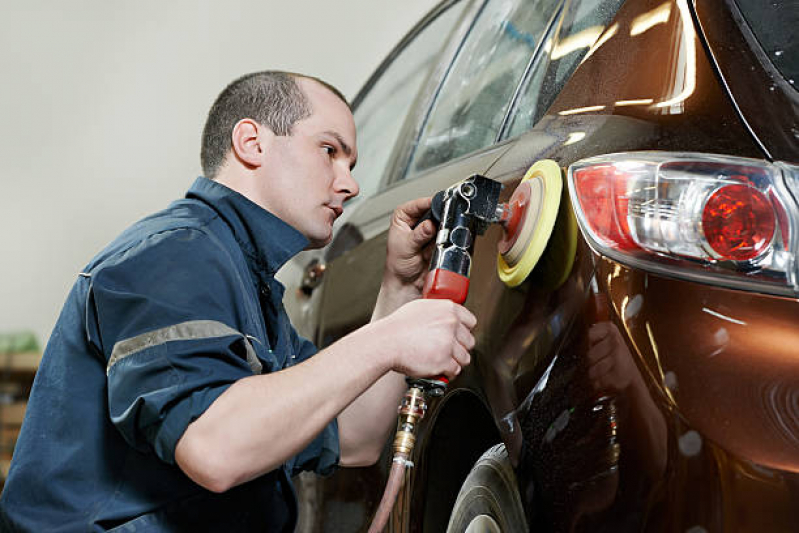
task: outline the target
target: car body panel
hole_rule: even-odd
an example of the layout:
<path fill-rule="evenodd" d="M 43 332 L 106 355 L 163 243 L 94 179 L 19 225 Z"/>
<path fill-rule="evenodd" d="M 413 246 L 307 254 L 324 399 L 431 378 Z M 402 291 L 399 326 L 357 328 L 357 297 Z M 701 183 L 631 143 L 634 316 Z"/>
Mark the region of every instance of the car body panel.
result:
<path fill-rule="evenodd" d="M 716 64 L 722 80 L 749 127 L 772 159 L 797 162 L 799 150 L 799 93 L 793 85 L 781 75 L 758 45 L 756 38 L 746 24 L 739 10 L 732 0 L 697 1 L 696 12 L 712 58 Z M 718 9 L 721 3 L 726 9 Z"/>
<path fill-rule="evenodd" d="M 496 259 L 501 229 L 493 226 L 475 243 L 470 293 L 465 305 L 478 317 L 473 363 L 452 383 L 444 397 L 433 401 L 417 438 L 414 460 L 389 525 L 389 531 L 444 531 L 457 490 L 474 462 L 492 443 L 504 441 L 513 464 L 532 531 L 791 531 L 799 522 L 799 359 L 795 356 L 799 338 L 797 300 L 707 286 L 635 270 L 597 254 L 579 234 L 565 186 L 553 237 L 528 281 L 510 290 L 497 278 Z M 506 202 L 528 168 L 539 159 L 552 159 L 564 168 L 582 158 L 616 152 L 651 150 L 729 154 L 762 159 L 773 153 L 795 161 L 796 151 L 786 140 L 763 134 L 762 122 L 742 118 L 751 111 L 726 90 L 720 35 L 708 38 L 713 55 L 709 55 L 686 0 L 626 1 L 543 116 L 527 132 L 403 181 L 400 168 L 380 194 L 356 205 L 347 222 L 354 245 L 328 262 L 324 282 L 313 296 L 319 309 L 314 338 L 322 348 L 369 320 L 381 279 L 388 225 L 393 208 L 409 199 L 430 195 L 476 172 L 504 183 L 501 200 Z M 308 512 L 307 531 L 366 530 L 387 476 L 388 449 L 375 467 L 341 470 L 330 479 L 303 485 L 318 504 Z M 597 390 L 588 369 L 589 330 L 599 323 L 610 323 L 620 341 L 614 346 L 614 388 Z M 420 126 L 408 123 L 392 160 L 405 165 Z M 703 26 L 713 17 L 701 11 L 714 3 L 701 1 L 698 7 Z M 419 122 L 425 114 L 417 108 L 410 112 Z"/>

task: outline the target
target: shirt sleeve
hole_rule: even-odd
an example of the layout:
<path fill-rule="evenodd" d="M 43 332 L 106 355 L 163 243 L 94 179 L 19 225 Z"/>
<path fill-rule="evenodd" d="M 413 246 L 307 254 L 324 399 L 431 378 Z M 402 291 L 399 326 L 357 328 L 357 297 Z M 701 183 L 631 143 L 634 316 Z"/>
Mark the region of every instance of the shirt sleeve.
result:
<path fill-rule="evenodd" d="M 108 407 L 111 421 L 130 445 L 142 451 L 152 451 L 165 462 L 173 464 L 175 446 L 189 424 L 196 419 L 235 381 L 253 374 L 248 360 L 254 356 L 249 341 L 235 325 L 245 323 L 246 313 L 241 309 L 242 287 L 240 276 L 227 251 L 209 235 L 197 229 L 178 229 L 155 235 L 110 261 L 93 275 L 91 301 L 87 313 L 93 314 L 100 347 L 107 362 Z"/>

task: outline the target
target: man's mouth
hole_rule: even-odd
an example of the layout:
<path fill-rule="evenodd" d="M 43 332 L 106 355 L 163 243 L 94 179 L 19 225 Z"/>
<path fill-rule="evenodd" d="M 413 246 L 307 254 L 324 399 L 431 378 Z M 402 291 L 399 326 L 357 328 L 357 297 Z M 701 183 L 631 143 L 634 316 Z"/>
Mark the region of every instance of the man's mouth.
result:
<path fill-rule="evenodd" d="M 336 220 L 343 212 L 343 208 L 338 206 L 327 206 L 334 212 Z"/>

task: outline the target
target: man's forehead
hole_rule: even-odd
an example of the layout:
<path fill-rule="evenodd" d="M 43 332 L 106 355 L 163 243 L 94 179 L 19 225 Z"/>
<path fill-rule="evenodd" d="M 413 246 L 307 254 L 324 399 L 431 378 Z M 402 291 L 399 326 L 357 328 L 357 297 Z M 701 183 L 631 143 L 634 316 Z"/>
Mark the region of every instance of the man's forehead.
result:
<path fill-rule="evenodd" d="M 300 78 L 301 87 L 308 98 L 311 108 L 311 115 L 305 119 L 310 123 L 315 123 L 321 133 L 327 133 L 333 136 L 343 144 L 350 153 L 355 152 L 355 129 L 354 118 L 347 104 L 340 99 L 337 95 L 321 84 L 312 79 Z"/>
<path fill-rule="evenodd" d="M 312 105 L 315 103 L 322 105 L 326 108 L 332 108 L 351 117 L 352 115 L 348 104 L 341 99 L 340 97 L 327 87 L 315 80 L 306 78 L 299 78 L 299 84 L 304 93 Z M 314 107 L 313 112 L 317 111 Z"/>

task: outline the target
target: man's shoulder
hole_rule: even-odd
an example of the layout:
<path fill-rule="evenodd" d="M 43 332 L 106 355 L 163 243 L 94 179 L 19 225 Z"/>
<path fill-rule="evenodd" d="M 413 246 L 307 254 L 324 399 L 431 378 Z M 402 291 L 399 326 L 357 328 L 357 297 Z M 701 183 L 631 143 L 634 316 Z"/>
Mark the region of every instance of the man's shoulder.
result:
<path fill-rule="evenodd" d="M 165 209 L 140 220 L 129 227 L 93 258 L 84 270 L 90 272 L 129 264 L 136 268 L 143 268 L 150 261 L 171 261 L 183 263 L 194 263 L 197 268 L 201 268 L 203 257 L 229 252 L 229 237 L 225 224 L 220 221 L 216 212 L 203 203 L 191 200 L 181 200 L 175 202 Z"/>

